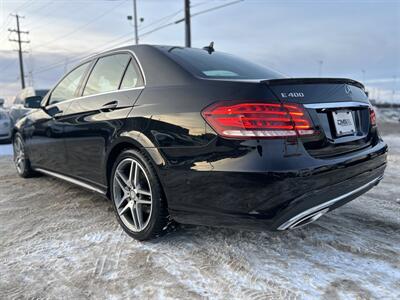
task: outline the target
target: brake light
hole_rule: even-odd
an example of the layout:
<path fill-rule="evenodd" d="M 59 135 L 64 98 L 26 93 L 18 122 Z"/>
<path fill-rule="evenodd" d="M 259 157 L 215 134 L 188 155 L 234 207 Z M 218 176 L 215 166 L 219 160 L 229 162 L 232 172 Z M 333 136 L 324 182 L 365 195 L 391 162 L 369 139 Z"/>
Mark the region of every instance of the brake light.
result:
<path fill-rule="evenodd" d="M 373 108 L 371 107 L 369 108 L 370 122 L 371 126 L 376 126 L 376 114 Z"/>
<path fill-rule="evenodd" d="M 224 137 L 235 138 L 257 138 L 282 137 L 311 135 L 315 133 L 310 119 L 303 107 L 299 104 L 289 103 L 282 104 L 276 103 L 250 102 L 238 102 L 225 101 L 219 102 L 207 107 L 202 111 L 202 116 L 213 129 L 220 135 Z"/>

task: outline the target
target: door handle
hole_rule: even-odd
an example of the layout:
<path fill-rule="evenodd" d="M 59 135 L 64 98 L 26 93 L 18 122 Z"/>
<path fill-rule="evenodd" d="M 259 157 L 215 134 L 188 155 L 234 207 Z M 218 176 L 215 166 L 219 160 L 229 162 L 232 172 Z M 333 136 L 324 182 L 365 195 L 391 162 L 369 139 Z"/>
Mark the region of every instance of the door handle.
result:
<path fill-rule="evenodd" d="M 108 111 L 116 109 L 118 105 L 118 101 L 113 101 L 105 104 L 101 107 L 101 111 Z"/>

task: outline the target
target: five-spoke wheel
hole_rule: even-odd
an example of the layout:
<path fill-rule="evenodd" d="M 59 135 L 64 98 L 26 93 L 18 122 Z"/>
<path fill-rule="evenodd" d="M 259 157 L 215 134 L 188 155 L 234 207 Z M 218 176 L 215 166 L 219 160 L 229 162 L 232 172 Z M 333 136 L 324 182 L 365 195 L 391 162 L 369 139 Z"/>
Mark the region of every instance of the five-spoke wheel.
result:
<path fill-rule="evenodd" d="M 14 164 L 15 164 L 17 171 L 18 175 L 25 178 L 34 176 L 38 175 L 32 170 L 29 159 L 26 153 L 24 141 L 22 136 L 20 133 L 16 133 L 13 139 Z"/>
<path fill-rule="evenodd" d="M 161 234 L 167 223 L 167 213 L 166 204 L 162 197 L 161 188 L 157 177 L 153 169 L 149 160 L 142 154 L 134 150 L 126 150 L 119 156 L 114 165 L 111 181 L 111 194 L 117 216 L 124 230 L 136 239 L 143 240 L 148 239 L 156 235 Z"/>
<path fill-rule="evenodd" d="M 148 223 L 151 215 L 152 205 L 152 199 L 150 183 L 144 170 L 138 161 L 132 158 L 126 158 L 118 164 L 114 177 L 114 200 L 119 214 L 125 225 L 133 231 L 141 231 Z"/>
<path fill-rule="evenodd" d="M 14 161 L 18 174 L 22 174 L 24 172 L 25 166 L 25 152 L 23 143 L 22 139 L 20 135 L 16 135 L 16 136 L 13 143 L 14 155 Z"/>

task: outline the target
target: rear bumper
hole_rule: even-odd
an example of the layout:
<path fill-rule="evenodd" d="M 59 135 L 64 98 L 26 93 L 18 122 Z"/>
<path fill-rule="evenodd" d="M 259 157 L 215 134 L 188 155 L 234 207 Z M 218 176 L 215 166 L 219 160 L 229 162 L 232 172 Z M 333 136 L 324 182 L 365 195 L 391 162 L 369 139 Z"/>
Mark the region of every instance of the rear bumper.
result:
<path fill-rule="evenodd" d="M 302 210 L 289 219 L 288 216 L 282 216 L 281 220 L 287 220 L 282 223 L 282 221 L 278 221 L 276 227 L 277 230 L 283 230 L 292 229 L 300 226 L 308 221 L 313 221 L 317 219 L 324 214 L 337 207 L 342 205 L 351 200 L 366 192 L 372 188 L 379 183 L 383 179 L 383 175 L 380 176 L 361 186 L 341 195 L 334 198 L 328 201 L 323 202 L 313 207 L 303 210 Z M 295 214 L 292 210 L 289 214 Z"/>
<path fill-rule="evenodd" d="M 300 155 L 278 157 L 259 155 L 260 149 L 256 148 L 234 158 L 222 159 L 211 162 L 212 170 L 208 169 L 205 161 L 192 163 L 190 169 L 181 164 L 172 171 L 170 166 L 164 177 L 161 170 L 162 183 L 166 192 L 171 216 L 178 222 L 203 225 L 236 227 L 244 229 L 286 229 L 290 227 L 287 222 L 307 210 L 316 212 L 323 209 L 332 210 L 356 198 L 378 184 L 382 177 L 386 166 L 387 145 L 382 140 L 375 146 L 345 157 L 328 160 L 313 159 L 304 152 Z M 267 171 L 261 173 L 259 169 L 266 165 L 270 166 Z M 264 149 L 268 146 L 263 144 Z"/>
<path fill-rule="evenodd" d="M 297 199 L 297 205 L 294 205 L 286 209 L 280 216 L 272 227 L 278 230 L 283 230 L 292 229 L 301 226 L 303 222 L 307 222 L 312 216 L 315 220 L 324 214 L 352 200 L 365 193 L 379 183 L 383 179 L 383 174 L 358 187 L 354 188 L 355 183 L 353 179 L 349 180 L 349 182 L 341 182 L 319 191 L 313 191 L 304 195 L 301 199 Z M 325 193 L 333 196 L 334 198 L 325 201 L 329 197 L 322 197 Z M 352 190 L 345 192 L 345 186 L 347 186 L 346 191 L 351 185 Z M 343 193 L 338 195 L 337 189 Z M 316 198 L 314 201 L 311 199 Z"/>

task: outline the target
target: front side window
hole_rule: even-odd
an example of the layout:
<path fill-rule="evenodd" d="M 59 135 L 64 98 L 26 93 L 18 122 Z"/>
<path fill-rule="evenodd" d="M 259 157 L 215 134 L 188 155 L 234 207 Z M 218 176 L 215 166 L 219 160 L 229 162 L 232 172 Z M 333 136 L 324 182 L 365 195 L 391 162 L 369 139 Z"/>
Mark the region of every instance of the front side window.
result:
<path fill-rule="evenodd" d="M 117 54 L 115 55 L 110 55 L 99 59 L 93 69 L 90 75 L 83 94 L 84 96 L 102 93 L 111 91 L 118 90 L 123 74 L 128 63 L 130 59 L 130 55 L 126 54 Z"/>
<path fill-rule="evenodd" d="M 80 82 L 89 64 L 90 63 L 85 63 L 72 71 L 62 80 L 52 92 L 49 104 L 52 104 L 64 101 L 70 99 L 74 98 Z"/>
<path fill-rule="evenodd" d="M 143 86 L 143 80 L 139 70 L 135 63 L 131 60 L 125 73 L 120 89 L 126 89 L 133 88 L 141 86 Z"/>

